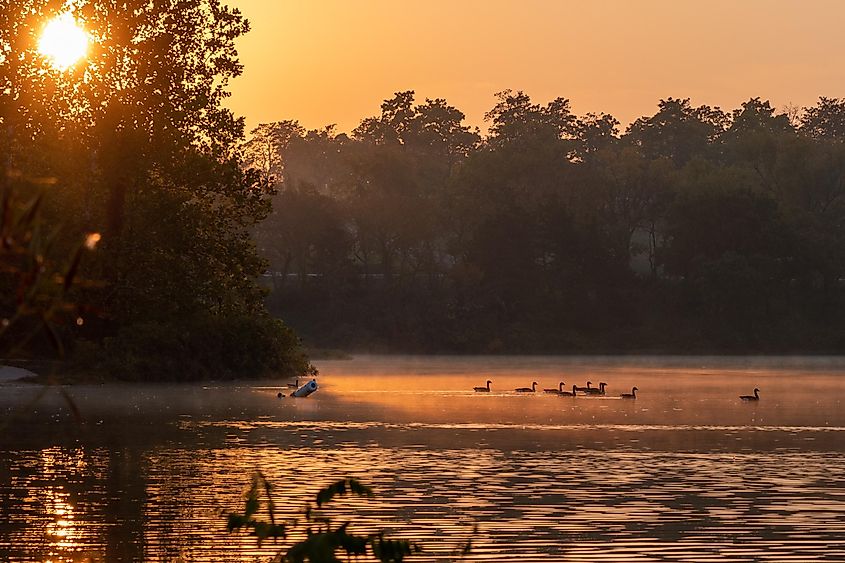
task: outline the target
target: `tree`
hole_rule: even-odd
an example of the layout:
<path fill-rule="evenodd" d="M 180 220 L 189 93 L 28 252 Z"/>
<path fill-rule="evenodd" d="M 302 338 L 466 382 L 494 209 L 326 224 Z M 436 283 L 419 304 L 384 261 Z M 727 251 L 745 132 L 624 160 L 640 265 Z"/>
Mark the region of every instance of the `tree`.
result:
<path fill-rule="evenodd" d="M 815 139 L 827 139 L 841 142 L 845 140 L 845 100 L 836 98 L 820 97 L 816 105 L 812 107 L 804 108 L 803 114 L 800 120 L 800 133 Z"/>
<path fill-rule="evenodd" d="M 491 123 L 487 140 L 488 145 L 494 148 L 500 148 L 507 145 L 521 146 L 524 151 L 547 144 L 553 141 L 568 140 L 574 138 L 577 131 L 575 116 L 571 113 L 569 99 L 557 98 L 544 106 L 532 103 L 530 97 L 521 91 L 504 90 L 496 94 L 497 104 L 485 115 L 485 119 Z"/>
<path fill-rule="evenodd" d="M 619 128 L 620 122 L 610 114 L 589 113 L 577 119 L 575 125 L 575 134 L 577 141 L 576 158 L 584 161 L 597 152 L 614 146 L 619 140 Z"/>
<path fill-rule="evenodd" d="M 726 128 L 727 116 L 718 108 L 714 108 L 704 105 L 697 107 L 692 106 L 689 98 L 677 99 L 671 98 L 660 100 L 658 113 L 651 117 L 641 117 L 629 126 L 625 136 L 628 141 L 639 147 L 648 158 L 668 158 L 677 166 L 683 166 L 693 157 L 706 155 L 709 143 Z"/>
<path fill-rule="evenodd" d="M 44 204 L 48 221 L 64 220 L 69 235 L 87 231 L 102 232 L 103 239 L 97 262 L 85 273 L 103 281 L 101 289 L 89 292 L 86 298 L 108 315 L 102 323 L 86 323 L 80 331 L 92 338 L 118 337 L 143 324 L 241 316 L 263 321 L 263 293 L 254 282 L 265 266 L 256 253 L 249 229 L 268 212 L 267 187 L 256 172 L 242 168 L 239 143 L 243 136 L 243 122 L 223 106 L 229 80 L 242 72 L 234 41 L 250 28 L 240 13 L 213 0 L 126 1 L 119 7 L 105 0 L 89 0 L 75 4 L 74 15 L 91 34 L 92 44 L 88 58 L 66 73 L 53 68 L 34 51 L 35 38 L 43 23 L 64 6 L 47 0 L 20 0 L 4 4 L 2 14 L 0 77 L 7 93 L 0 104 L 0 118 L 6 127 L 9 148 L 2 163 L 5 178 L 14 171 L 24 177 L 50 177 L 56 186 Z"/>

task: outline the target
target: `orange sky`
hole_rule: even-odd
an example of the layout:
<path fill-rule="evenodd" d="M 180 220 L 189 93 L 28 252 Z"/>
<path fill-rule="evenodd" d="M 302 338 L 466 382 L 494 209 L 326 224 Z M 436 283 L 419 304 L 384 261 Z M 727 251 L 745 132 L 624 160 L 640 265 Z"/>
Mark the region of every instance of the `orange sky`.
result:
<path fill-rule="evenodd" d="M 233 83 L 229 107 L 247 118 L 248 127 L 281 119 L 297 119 L 309 129 L 335 122 L 342 131 L 352 130 L 363 117 L 377 114 L 381 100 L 400 90 L 415 89 L 418 99 L 442 96 L 465 113 L 470 124 L 483 126 L 483 113 L 493 105 L 493 93 L 506 88 L 525 90 L 538 103 L 560 96 L 569 97 L 576 113 L 605 110 L 626 124 L 640 115 L 652 115 L 660 97 L 691 97 L 694 103 L 732 108 L 753 95 L 770 99 L 775 106 L 812 104 L 820 96 L 845 97 L 845 1 L 830 0 L 228 0 L 252 21 L 253 31 L 238 43 L 246 72 Z"/>

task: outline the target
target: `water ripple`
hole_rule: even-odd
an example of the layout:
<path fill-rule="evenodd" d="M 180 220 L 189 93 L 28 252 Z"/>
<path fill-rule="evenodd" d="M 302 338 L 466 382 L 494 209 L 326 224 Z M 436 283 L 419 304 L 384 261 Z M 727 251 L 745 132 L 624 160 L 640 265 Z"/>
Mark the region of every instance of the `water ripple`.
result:
<path fill-rule="evenodd" d="M 545 452 L 456 449 L 442 450 L 371 447 L 289 448 L 231 446 L 200 451 L 163 447 L 141 454 L 78 449 L 11 452 L 4 469 L 13 479 L 2 487 L 3 508 L 14 524 L 0 525 L 0 553 L 14 561 L 53 561 L 110 560 L 118 552 L 122 560 L 248 561 L 255 556 L 270 556 L 279 546 L 258 548 L 251 538 L 227 536 L 220 511 L 238 508 L 246 474 L 259 467 L 277 487 L 277 503 L 285 517 L 293 518 L 305 499 L 336 475 L 352 475 L 370 482 L 380 494 L 374 501 L 345 499 L 335 509 L 337 519 L 350 518 L 361 532 L 384 527 L 396 537 L 418 539 L 429 546 L 428 560 L 443 560 L 465 537 L 473 522 L 480 526 L 471 560 L 492 562 L 512 559 L 576 561 L 845 561 L 845 456 L 841 454 L 804 453 L 688 454 L 582 450 Z"/>

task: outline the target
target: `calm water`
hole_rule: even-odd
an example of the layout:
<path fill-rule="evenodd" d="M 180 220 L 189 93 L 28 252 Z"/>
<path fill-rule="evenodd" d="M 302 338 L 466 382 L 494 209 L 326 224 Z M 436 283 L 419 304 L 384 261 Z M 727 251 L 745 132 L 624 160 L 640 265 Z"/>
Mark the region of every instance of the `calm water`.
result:
<path fill-rule="evenodd" d="M 478 524 L 471 561 L 845 561 L 845 359 L 718 359 L 482 358 L 363 357 L 352 360 L 319 362 L 321 390 L 305 400 L 277 399 L 278 384 L 132 385 L 68 387 L 83 420 L 78 423 L 55 388 L 30 404 L 39 389 L 21 385 L 0 385 L 0 414 L 7 425 L 0 431 L 0 561 L 264 561 L 286 544 L 257 546 L 252 538 L 228 535 L 221 512 L 239 509 L 251 472 L 260 468 L 277 487 L 277 505 L 283 514 L 292 518 L 317 489 L 342 476 L 357 476 L 377 489 L 376 500 L 342 500 L 334 512 L 339 517 L 355 515 L 353 530 L 387 529 L 393 536 L 419 539 L 429 552 L 416 560 L 444 561 Z M 566 385 L 609 382 L 606 398 L 519 396 L 510 390 L 538 381 L 540 390 L 564 380 Z M 736 396 L 761 388 L 760 403 L 744 405 Z M 635 402 L 613 397 L 635 385 L 641 390 Z M 476 395 L 470 388 L 493 379 L 493 393 Z"/>

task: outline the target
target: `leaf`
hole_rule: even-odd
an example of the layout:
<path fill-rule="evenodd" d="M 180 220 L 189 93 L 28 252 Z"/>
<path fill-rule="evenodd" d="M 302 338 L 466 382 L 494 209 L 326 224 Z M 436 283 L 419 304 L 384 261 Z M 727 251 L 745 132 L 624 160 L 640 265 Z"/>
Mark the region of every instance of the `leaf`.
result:
<path fill-rule="evenodd" d="M 257 512 L 260 506 L 260 502 L 256 496 L 251 496 L 246 499 L 245 504 L 244 514 L 247 518 L 251 516 Z"/>
<path fill-rule="evenodd" d="M 349 555 L 365 555 L 368 543 L 370 542 L 370 537 L 366 536 L 359 536 L 347 533 L 348 524 L 347 522 L 334 532 L 338 540 L 339 547 L 345 551 Z"/>
<path fill-rule="evenodd" d="M 348 493 L 366 497 L 374 497 L 372 489 L 364 485 L 354 478 L 347 478 L 336 482 L 318 492 L 316 498 L 316 503 L 318 507 L 331 501 L 336 496 L 342 496 Z"/>
<path fill-rule="evenodd" d="M 393 540 L 385 539 L 382 533 L 372 539 L 372 546 L 374 555 L 384 563 L 401 563 L 406 557 L 415 553 L 419 553 L 423 550 L 416 544 L 406 540 Z"/>
<path fill-rule="evenodd" d="M 34 222 L 42 203 L 43 199 L 43 191 L 36 196 L 36 197 L 27 207 L 27 208 L 19 221 L 18 226 L 29 227 Z"/>
<path fill-rule="evenodd" d="M 322 533 L 311 535 L 305 540 L 294 545 L 288 550 L 284 556 L 283 561 L 294 563 L 303 563 L 307 561 L 310 563 L 341 563 L 336 554 L 336 550 L 339 545 L 337 536 L 333 533 Z"/>
<path fill-rule="evenodd" d="M 227 520 L 227 531 L 232 532 L 241 528 L 245 526 L 248 520 L 248 519 L 241 515 L 236 513 L 229 513 Z"/>
<path fill-rule="evenodd" d="M 265 539 L 270 538 L 284 538 L 285 535 L 284 530 L 284 526 L 272 524 L 267 522 L 256 521 L 251 524 L 253 528 L 253 533 L 258 539 L 258 545 L 260 546 Z"/>
<path fill-rule="evenodd" d="M 64 276 L 63 291 L 67 292 L 72 284 L 80 264 L 82 255 L 82 246 L 79 246 L 75 252 L 69 268 Z"/>

